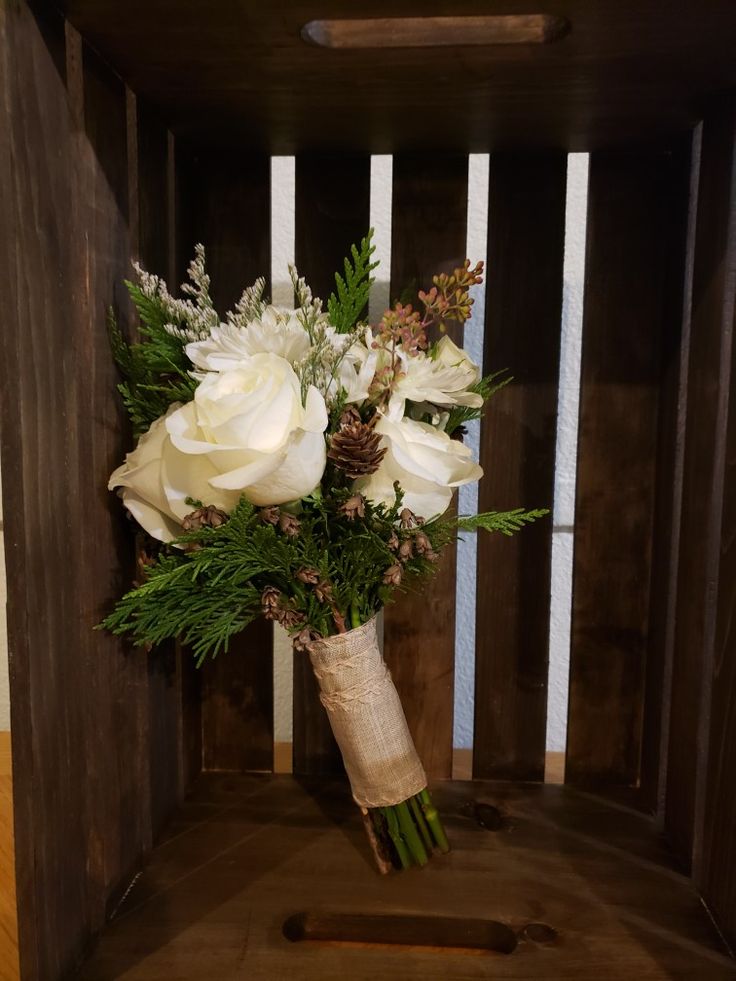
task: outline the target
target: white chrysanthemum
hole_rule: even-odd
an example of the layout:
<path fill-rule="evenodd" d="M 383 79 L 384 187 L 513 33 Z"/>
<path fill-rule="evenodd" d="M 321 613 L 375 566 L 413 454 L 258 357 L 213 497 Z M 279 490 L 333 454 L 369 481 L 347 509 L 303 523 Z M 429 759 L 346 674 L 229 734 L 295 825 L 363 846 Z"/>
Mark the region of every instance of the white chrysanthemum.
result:
<path fill-rule="evenodd" d="M 345 335 L 338 334 L 333 328 L 327 327 L 327 336 L 333 346 L 342 357 L 335 378 L 330 384 L 328 394 L 330 396 L 336 395 L 339 388 L 345 391 L 347 403 L 360 403 L 367 398 L 375 375 L 377 362 L 377 352 L 371 348 L 372 336 L 371 330 L 367 328 L 363 338 L 353 342 L 343 354 L 341 346 L 346 342 Z"/>
<path fill-rule="evenodd" d="M 477 393 L 467 390 L 479 380 L 480 368 L 446 335 L 441 338 L 432 357 L 422 353 L 415 355 L 400 354 L 402 375 L 395 384 L 392 395 L 392 405 L 402 404 L 407 400 L 417 403 L 430 403 L 437 406 L 461 405 L 476 408 L 482 407 L 483 398 Z"/>
<path fill-rule="evenodd" d="M 310 348 L 310 340 L 295 311 L 267 306 L 260 317 L 243 327 L 228 322 L 212 327 L 209 338 L 186 345 L 186 354 L 196 367 L 209 371 L 227 371 L 239 367 L 254 354 L 271 353 L 283 358 L 292 364 L 306 356 Z"/>

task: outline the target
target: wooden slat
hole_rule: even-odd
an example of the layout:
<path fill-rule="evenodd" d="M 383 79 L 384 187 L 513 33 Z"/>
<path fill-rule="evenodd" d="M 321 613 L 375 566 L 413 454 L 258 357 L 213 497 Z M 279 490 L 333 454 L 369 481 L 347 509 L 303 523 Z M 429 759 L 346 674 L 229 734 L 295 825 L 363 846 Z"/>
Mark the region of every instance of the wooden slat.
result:
<path fill-rule="evenodd" d="M 472 981 L 491 978 L 555 981 L 696 979 L 700 981 L 734 981 L 736 970 L 690 882 L 673 870 L 671 859 L 650 821 L 637 814 L 565 788 L 536 785 L 445 782 L 435 789 L 435 801 L 444 815 L 453 850 L 448 857 L 435 857 L 426 871 L 379 876 L 372 867 L 360 817 L 345 787 L 285 778 L 212 780 L 207 774 L 173 826 L 178 832 L 156 850 L 151 862 L 80 975 L 83 981 L 119 978 L 146 981 L 174 976 L 178 981 L 246 978 L 250 981 L 334 981 L 378 978 L 406 981 Z M 501 921 L 519 941 L 515 953 L 469 956 L 467 951 L 392 945 L 392 941 L 441 943 L 445 916 L 472 929 L 474 919 Z M 312 920 L 334 914 L 374 924 L 374 932 L 359 944 L 334 942 L 288 943 L 295 913 Z M 484 829 L 475 818 L 479 803 L 499 814 L 495 831 Z M 415 917 L 432 918 L 418 937 L 399 936 Z"/>
<path fill-rule="evenodd" d="M 708 906 L 732 948 L 736 950 L 736 793 L 734 789 L 736 766 L 736 645 L 734 614 L 736 607 L 736 427 L 736 347 L 732 345 L 730 364 L 721 366 L 731 375 L 723 475 L 723 502 L 712 680 L 712 696 L 706 766 L 699 771 L 703 784 L 700 834 L 704 836 L 702 847 L 696 844 L 696 877 Z M 718 154 L 715 164 L 719 172 L 705 171 L 712 178 L 703 205 L 706 222 L 711 208 L 718 210 L 721 231 L 715 235 L 721 257 L 718 274 L 710 282 L 715 316 L 720 306 L 720 321 L 724 336 L 734 331 L 734 300 L 736 289 L 736 182 L 733 169 L 736 161 L 736 108 L 732 102 L 717 118 L 706 120 L 705 152 Z"/>
<path fill-rule="evenodd" d="M 182 279 L 197 242 L 205 246 L 213 301 L 221 316 L 235 304 L 244 289 L 262 275 L 268 276 L 270 267 L 270 191 L 268 158 L 189 147 L 177 148 L 177 237 L 179 249 L 179 275 Z M 205 769 L 271 770 L 273 754 L 273 665 L 271 626 L 260 619 L 234 638 L 228 652 L 205 662 L 201 672 L 202 690 L 202 758 Z M 185 674 L 193 669 L 185 651 L 182 670 Z M 189 678 L 190 688 L 197 681 Z"/>
<path fill-rule="evenodd" d="M 384 653 L 398 689 L 416 747 L 429 776 L 450 777 L 452 766 L 453 698 L 455 632 L 455 587 L 456 553 L 454 546 L 446 548 L 434 579 L 418 594 L 406 594 L 386 609 L 384 625 Z M 467 186 L 467 157 L 433 154 L 422 157 L 395 156 L 393 168 L 391 297 L 395 299 L 404 293 L 415 296 L 418 288 L 427 288 L 434 273 L 451 270 L 464 261 L 466 244 Z M 453 333 L 456 343 L 463 343 L 459 330 Z"/>
<path fill-rule="evenodd" d="M 566 156 L 561 153 L 491 156 L 484 372 L 507 368 L 515 380 L 493 398 L 482 425 L 481 460 L 485 473 L 480 485 L 479 510 L 504 510 L 516 507 L 553 507 L 565 212 Z M 544 775 L 551 564 L 552 516 L 511 538 L 478 534 L 478 585 L 477 590 L 474 776 L 542 780 Z"/>
<path fill-rule="evenodd" d="M 692 865 L 704 894 L 732 938 L 736 937 L 734 859 L 733 723 L 734 667 L 732 635 L 733 555 L 733 414 L 733 327 L 736 272 L 736 110 L 732 102 L 705 119 L 702 131 L 697 219 L 694 246 L 681 539 L 671 709 L 669 761 L 665 805 L 665 830 L 684 866 Z"/>
<path fill-rule="evenodd" d="M 686 196 L 677 159 L 670 153 L 655 151 L 592 154 L 590 164 L 575 538 L 569 716 L 566 780 L 579 785 L 634 786 L 638 780 L 649 637 L 654 518 L 657 495 L 657 460 L 661 389 L 667 370 L 665 352 L 677 349 L 681 318 L 669 300 L 680 284 L 670 282 L 672 242 L 679 242 Z M 673 475 L 663 472 L 658 479 L 671 482 Z"/>
<path fill-rule="evenodd" d="M 335 287 L 334 275 L 343 268 L 343 260 L 352 244 L 357 243 L 367 233 L 369 225 L 370 160 L 368 156 L 297 157 L 295 180 L 295 262 L 300 273 L 325 303 Z M 325 712 L 319 700 L 318 687 L 306 654 L 296 654 L 294 660 L 293 693 L 293 772 L 301 774 L 326 774 L 343 772 L 342 760 Z"/>

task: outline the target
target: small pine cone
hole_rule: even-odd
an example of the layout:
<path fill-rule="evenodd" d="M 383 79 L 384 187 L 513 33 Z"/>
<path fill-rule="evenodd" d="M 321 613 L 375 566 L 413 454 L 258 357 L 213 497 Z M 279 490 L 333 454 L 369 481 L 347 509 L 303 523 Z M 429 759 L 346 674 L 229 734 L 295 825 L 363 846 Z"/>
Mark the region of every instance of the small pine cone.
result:
<path fill-rule="evenodd" d="M 317 585 L 320 580 L 320 571 L 312 567 L 303 567 L 297 571 L 296 576 L 303 583 L 311 585 Z"/>
<path fill-rule="evenodd" d="M 432 563 L 436 563 L 439 559 L 439 554 L 431 549 L 424 553 L 424 558 Z"/>
<path fill-rule="evenodd" d="M 183 519 L 182 524 L 184 532 L 196 531 L 200 530 L 204 527 L 210 527 L 215 528 L 219 527 L 228 520 L 228 515 L 223 511 L 212 505 L 199 508 L 192 512 Z"/>
<path fill-rule="evenodd" d="M 385 572 L 383 578 L 383 583 L 387 585 L 399 586 L 401 582 L 403 574 L 403 569 L 398 563 L 389 567 Z"/>
<path fill-rule="evenodd" d="M 414 537 L 414 546 L 417 554 L 422 555 L 432 552 L 432 546 L 430 540 L 424 532 L 418 531 Z"/>
<path fill-rule="evenodd" d="M 280 617 L 278 621 L 286 630 L 291 632 L 304 623 L 304 616 L 300 613 L 291 609 L 286 609 L 281 611 Z"/>
<path fill-rule="evenodd" d="M 279 620 L 282 614 L 281 603 L 282 594 L 276 587 L 268 586 L 263 590 L 261 598 L 261 603 L 263 614 L 268 620 Z"/>
<path fill-rule="evenodd" d="M 275 525 L 279 522 L 280 510 L 278 506 L 273 506 L 260 509 L 258 513 L 260 520 L 265 523 Z"/>
<path fill-rule="evenodd" d="M 352 521 L 356 518 L 365 518 L 365 500 L 361 494 L 354 494 L 341 505 L 339 510 L 341 514 L 345 516 L 348 520 Z"/>
<path fill-rule="evenodd" d="M 407 539 L 401 543 L 398 552 L 398 554 L 400 561 L 405 562 L 409 560 L 413 554 L 413 546 L 411 540 Z"/>
<path fill-rule="evenodd" d="M 399 539 L 395 531 L 392 531 L 391 535 L 387 543 L 388 548 L 392 551 L 396 551 L 399 549 L 400 543 Z"/>
<path fill-rule="evenodd" d="M 281 531 L 289 537 L 295 537 L 299 534 L 300 526 L 299 520 L 294 516 L 286 512 L 282 512 L 278 518 L 278 524 Z"/>
<path fill-rule="evenodd" d="M 304 652 L 308 652 L 310 644 L 314 641 L 320 639 L 322 635 L 312 628 L 307 626 L 292 637 L 292 643 L 295 651 Z"/>
<path fill-rule="evenodd" d="M 386 448 L 381 446 L 381 435 L 374 431 L 374 422 L 363 423 L 358 416 L 357 420 L 341 421 L 339 430 L 331 436 L 328 458 L 351 479 L 371 475 L 377 471 L 386 452 Z"/>
<path fill-rule="evenodd" d="M 400 521 L 402 529 L 406 530 L 411 528 L 415 525 L 416 521 L 414 514 L 409 508 L 403 508 L 400 514 Z"/>
<path fill-rule="evenodd" d="M 332 598 L 332 585 L 326 580 L 321 580 L 316 584 L 314 592 L 315 597 L 319 603 L 331 602 Z"/>
<path fill-rule="evenodd" d="M 340 428 L 347 427 L 345 426 L 362 423 L 362 420 L 359 411 L 353 404 L 344 409 L 341 415 L 339 423 Z"/>

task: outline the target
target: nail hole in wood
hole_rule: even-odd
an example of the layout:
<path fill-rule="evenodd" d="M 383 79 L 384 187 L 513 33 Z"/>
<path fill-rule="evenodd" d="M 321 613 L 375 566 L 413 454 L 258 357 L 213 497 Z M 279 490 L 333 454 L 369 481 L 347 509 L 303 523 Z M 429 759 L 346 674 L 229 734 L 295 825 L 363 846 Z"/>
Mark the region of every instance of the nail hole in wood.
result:
<path fill-rule="evenodd" d="M 560 39 L 569 31 L 570 25 L 563 17 L 547 14 L 535 14 L 523 15 L 509 14 L 505 15 L 347 19 L 321 19 L 311 21 L 304 26 L 301 33 L 304 40 L 322 47 L 337 49 L 350 49 L 527 44 L 546 44 Z"/>
<path fill-rule="evenodd" d="M 284 922 L 282 930 L 284 937 L 291 942 L 356 943 L 378 946 L 397 945 L 412 947 L 423 947 L 479 950 L 509 954 L 515 950 L 518 942 L 513 930 L 501 922 L 490 920 L 435 916 L 392 914 L 388 915 L 372 914 L 320 913 L 303 912 L 292 915 Z"/>
<path fill-rule="evenodd" d="M 521 932 L 521 936 L 525 939 L 538 944 L 548 944 L 552 943 L 556 940 L 558 935 L 556 930 L 544 923 L 529 923 Z"/>

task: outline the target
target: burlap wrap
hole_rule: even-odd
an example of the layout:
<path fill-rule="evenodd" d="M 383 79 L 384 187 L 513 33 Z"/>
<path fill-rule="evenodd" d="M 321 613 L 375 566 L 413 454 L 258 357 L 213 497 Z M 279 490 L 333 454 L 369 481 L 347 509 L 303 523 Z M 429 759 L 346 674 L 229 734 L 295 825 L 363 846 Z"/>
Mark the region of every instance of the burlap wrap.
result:
<path fill-rule="evenodd" d="M 332 729 L 342 754 L 354 798 L 359 805 L 366 808 L 392 805 L 406 800 L 426 787 L 426 775 L 415 749 L 397 692 L 379 649 L 375 618 L 360 627 L 310 644 L 310 659 L 321 690 L 320 698 L 328 714 Z"/>

